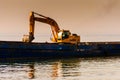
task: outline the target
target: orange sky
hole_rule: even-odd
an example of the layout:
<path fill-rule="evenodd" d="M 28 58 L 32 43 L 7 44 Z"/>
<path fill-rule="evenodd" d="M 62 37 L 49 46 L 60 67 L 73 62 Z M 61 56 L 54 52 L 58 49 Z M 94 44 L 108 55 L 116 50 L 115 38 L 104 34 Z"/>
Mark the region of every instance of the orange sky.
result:
<path fill-rule="evenodd" d="M 33 0 L 35 1 L 31 0 L 1 0 L 0 5 L 0 19 L 0 40 L 14 40 L 21 41 L 23 33 L 24 34 L 28 34 L 29 26 L 28 17 L 29 19 L 29 13 L 30 11 L 34 11 L 36 12 L 52 18 L 56 20 L 58 23 L 61 29 L 69 29 L 72 33 L 76 33 L 80 35 L 81 37 L 81 41 L 119 41 L 120 39 L 120 21 L 120 0 Z M 34 41 L 49 41 L 49 37 L 51 36 L 50 26 L 42 23 L 38 23 L 37 21 L 35 29 L 35 36 L 36 40 Z"/>

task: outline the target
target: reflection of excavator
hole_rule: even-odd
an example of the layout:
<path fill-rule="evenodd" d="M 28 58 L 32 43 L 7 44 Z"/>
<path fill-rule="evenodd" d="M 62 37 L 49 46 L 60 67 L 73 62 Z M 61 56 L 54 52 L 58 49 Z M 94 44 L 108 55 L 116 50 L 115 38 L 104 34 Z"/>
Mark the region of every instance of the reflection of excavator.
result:
<path fill-rule="evenodd" d="M 76 34 L 71 34 L 69 30 L 60 30 L 59 26 L 58 25 L 55 20 L 54 20 L 50 18 L 34 12 L 31 12 L 30 15 L 30 28 L 29 35 L 24 35 L 23 40 L 22 38 L 23 42 L 32 42 L 34 38 L 34 33 L 35 21 L 37 21 L 45 23 L 50 25 L 52 30 L 53 38 L 51 38 L 52 42 L 61 43 L 73 43 L 73 44 L 81 42 L 80 41 L 80 36 L 79 36 Z M 34 15 L 38 15 L 40 17 L 35 17 Z"/>

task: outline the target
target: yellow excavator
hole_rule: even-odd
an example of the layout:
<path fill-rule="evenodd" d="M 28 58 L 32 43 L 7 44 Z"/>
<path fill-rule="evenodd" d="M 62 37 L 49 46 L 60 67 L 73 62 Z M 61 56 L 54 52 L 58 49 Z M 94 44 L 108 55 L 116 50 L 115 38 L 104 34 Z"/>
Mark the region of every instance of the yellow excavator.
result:
<path fill-rule="evenodd" d="M 76 34 L 70 34 L 72 33 L 68 30 L 67 30 L 62 29 L 61 31 L 56 21 L 53 19 L 49 17 L 47 17 L 32 11 L 31 13 L 30 11 L 29 23 L 30 21 L 29 28 L 29 35 L 24 35 L 22 39 L 23 42 L 27 42 L 31 43 L 34 39 L 34 35 L 35 21 L 36 21 L 48 24 L 51 26 L 52 33 L 53 37 L 51 39 L 52 42 L 57 43 L 69 43 L 76 44 L 80 42 L 80 36 L 79 36 Z"/>

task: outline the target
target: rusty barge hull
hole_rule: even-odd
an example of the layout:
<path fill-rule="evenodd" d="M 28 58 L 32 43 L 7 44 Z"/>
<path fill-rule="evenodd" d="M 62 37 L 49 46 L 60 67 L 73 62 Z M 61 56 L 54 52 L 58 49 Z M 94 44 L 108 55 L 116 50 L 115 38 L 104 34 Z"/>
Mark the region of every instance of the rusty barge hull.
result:
<path fill-rule="evenodd" d="M 34 58 L 34 59 L 38 58 L 42 59 L 43 58 L 61 58 L 78 57 L 98 57 L 115 56 L 120 56 L 120 42 L 82 42 L 77 44 L 61 43 L 28 43 L 13 41 L 0 41 L 0 59 L 17 58 L 17 59 L 22 58 Z"/>

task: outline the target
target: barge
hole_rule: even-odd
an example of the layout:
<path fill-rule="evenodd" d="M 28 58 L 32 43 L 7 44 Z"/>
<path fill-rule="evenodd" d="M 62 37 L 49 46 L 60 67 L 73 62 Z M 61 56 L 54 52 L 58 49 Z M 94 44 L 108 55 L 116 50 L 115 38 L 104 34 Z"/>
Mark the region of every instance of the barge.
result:
<path fill-rule="evenodd" d="M 63 43 L 27 43 L 15 41 L 0 41 L 0 59 L 23 59 L 32 58 L 36 59 L 51 58 L 69 58 L 73 57 L 71 58 L 84 57 L 99 57 L 116 56 L 120 56 L 120 42 L 82 42 L 77 44 Z"/>

